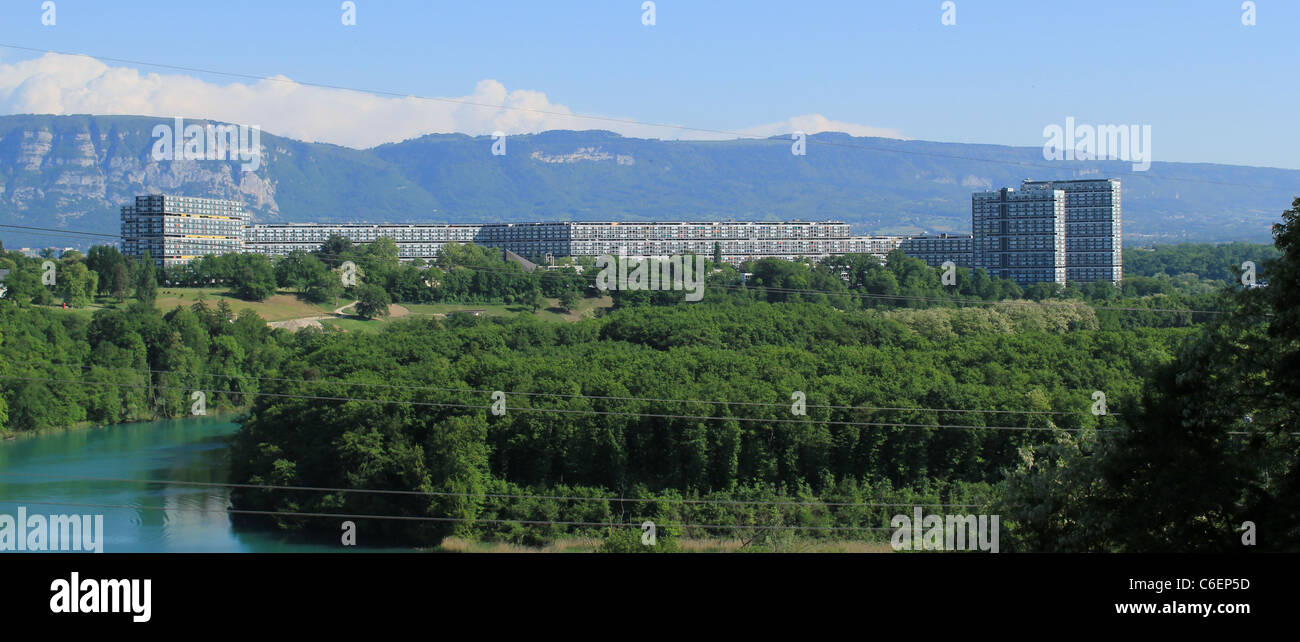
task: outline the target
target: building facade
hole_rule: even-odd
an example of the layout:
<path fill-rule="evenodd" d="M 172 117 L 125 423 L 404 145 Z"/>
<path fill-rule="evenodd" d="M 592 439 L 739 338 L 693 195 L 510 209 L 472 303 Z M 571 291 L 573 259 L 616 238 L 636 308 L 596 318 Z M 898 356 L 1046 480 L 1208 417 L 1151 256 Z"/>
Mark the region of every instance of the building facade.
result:
<path fill-rule="evenodd" d="M 134 205 L 124 206 L 121 210 L 122 252 L 128 257 L 141 258 L 147 251 L 159 266 L 177 265 L 207 254 L 221 254 L 243 251 L 243 235 L 247 221 L 242 204 L 236 201 L 164 195 L 136 196 Z"/>
<path fill-rule="evenodd" d="M 833 221 L 818 222 L 796 221 L 780 222 L 717 221 L 713 222 L 571 222 L 571 254 L 575 256 L 623 255 L 632 256 L 669 256 L 689 254 L 712 256 L 716 245 L 725 262 L 737 265 L 746 261 L 774 258 L 789 260 L 852 253 L 874 254 L 882 259 L 900 240 L 892 237 L 851 237 L 849 224 Z"/>
<path fill-rule="evenodd" d="M 973 237 L 969 235 L 940 234 L 935 236 L 924 236 L 910 237 L 901 241 L 900 248 L 909 256 L 924 260 L 929 266 L 938 267 L 949 260 L 959 267 L 970 267 L 973 263 Z"/>
<path fill-rule="evenodd" d="M 1122 278 L 1121 183 L 1116 179 L 1093 179 L 1060 181 L 1023 181 L 1022 189 L 1037 187 L 1063 190 L 1065 194 L 1066 277 L 1068 281 L 1088 283 L 1103 280 L 1117 285 Z"/>
<path fill-rule="evenodd" d="M 202 255 L 245 251 L 280 257 L 296 250 L 313 251 L 334 234 L 358 243 L 370 243 L 383 236 L 393 239 L 403 260 L 435 258 L 446 243 L 470 243 L 502 249 L 526 258 L 615 255 L 647 257 L 695 254 L 713 257 L 716 246 L 724 261 L 734 265 L 764 258 L 794 259 L 853 253 L 870 254 L 882 259 L 902 242 L 901 237 L 851 236 L 849 224 L 837 221 L 571 222 L 477 224 L 320 224 L 306 223 L 248 224 L 239 203 L 212 199 L 155 195 L 137 197 L 135 206 L 122 207 L 123 252 L 139 258 L 147 250 L 162 265 L 174 265 Z"/>
<path fill-rule="evenodd" d="M 1041 282 L 1066 283 L 1067 276 L 1065 194 L 1063 190 L 1034 185 L 1020 191 L 1009 188 L 972 194 L 972 267 L 985 269 L 991 277 L 1012 279 L 1022 286 Z"/>
<path fill-rule="evenodd" d="M 433 258 L 442 246 L 448 243 L 465 243 L 478 242 L 481 226 L 471 225 L 313 224 L 290 223 L 286 224 L 256 224 L 245 227 L 243 251 L 278 256 L 286 255 L 295 250 L 310 251 L 316 250 L 331 236 L 341 236 L 359 244 L 370 243 L 381 237 L 388 237 L 396 242 L 400 259 Z"/>
<path fill-rule="evenodd" d="M 138 259 L 147 251 L 159 265 L 173 266 L 207 254 L 250 252 L 282 257 L 295 250 L 314 251 L 333 234 L 367 244 L 383 236 L 395 240 L 401 260 L 434 259 L 446 243 L 471 243 L 500 249 L 535 261 L 548 257 L 617 255 L 643 257 L 697 254 L 712 257 L 717 247 L 724 261 L 733 265 L 766 258 L 790 260 L 845 254 L 869 254 L 883 261 L 895 248 L 937 267 L 948 261 L 964 267 L 984 268 L 993 277 L 1010 278 L 1021 284 L 1107 281 L 1118 283 L 1122 277 L 1121 186 L 1116 179 L 1023 182 L 1019 191 L 1009 188 L 972 194 L 972 234 L 910 237 L 852 236 L 849 224 L 836 221 L 771 221 L 554 222 L 482 224 L 251 224 L 238 201 L 164 195 L 137 196 L 134 204 L 121 208 L 123 253 Z"/>
<path fill-rule="evenodd" d="M 1093 282 L 1102 280 L 1117 284 L 1122 280 L 1122 234 L 1121 183 L 1116 178 L 1056 181 L 1022 181 L 1020 192 L 1010 188 L 972 194 L 972 236 L 944 235 L 910 237 L 902 241 L 901 249 L 910 256 L 922 259 L 933 267 L 950 260 L 957 265 L 985 269 L 991 276 L 1011 278 L 1022 285 L 1040 282 Z M 1064 203 L 1056 203 L 1058 191 Z"/>
<path fill-rule="evenodd" d="M 858 236 L 849 238 L 846 252 L 835 252 L 833 253 L 866 254 L 875 256 L 883 263 L 890 252 L 900 248 L 905 239 L 897 236 Z"/>

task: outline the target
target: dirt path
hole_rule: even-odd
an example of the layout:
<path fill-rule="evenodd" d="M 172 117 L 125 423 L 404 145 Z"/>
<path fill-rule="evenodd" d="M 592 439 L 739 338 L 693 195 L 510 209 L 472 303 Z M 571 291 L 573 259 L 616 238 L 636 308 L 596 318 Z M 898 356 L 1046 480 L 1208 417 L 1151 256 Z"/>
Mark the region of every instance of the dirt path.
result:
<path fill-rule="evenodd" d="M 333 316 L 327 315 L 319 315 L 266 323 L 269 327 L 285 329 L 291 332 L 295 332 L 306 327 L 314 327 L 320 329 L 324 329 L 319 320 L 331 318 L 339 318 L 349 316 L 344 313 L 344 310 L 356 304 L 357 300 L 337 308 L 333 312 Z"/>
<path fill-rule="evenodd" d="M 312 316 L 266 323 L 269 327 L 285 329 L 292 332 L 308 327 L 323 329 L 321 319 L 338 318 L 359 318 L 354 315 L 344 311 L 356 305 L 357 300 L 337 308 L 333 312 L 333 316 L 325 315 Z M 403 306 L 392 303 L 389 307 L 389 318 L 399 318 L 409 315 L 411 311 Z"/>
<path fill-rule="evenodd" d="M 308 317 L 272 322 L 267 322 L 267 325 L 272 328 L 279 328 L 288 330 L 291 332 L 295 332 L 306 327 L 314 327 L 320 329 L 324 329 L 319 320 L 332 317 L 320 316 Z"/>

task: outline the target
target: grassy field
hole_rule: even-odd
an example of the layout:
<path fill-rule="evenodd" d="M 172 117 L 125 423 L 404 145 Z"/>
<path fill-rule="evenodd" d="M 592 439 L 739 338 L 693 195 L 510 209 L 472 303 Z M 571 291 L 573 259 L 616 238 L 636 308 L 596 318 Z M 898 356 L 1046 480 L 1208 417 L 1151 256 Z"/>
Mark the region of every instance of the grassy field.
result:
<path fill-rule="evenodd" d="M 399 317 L 395 316 L 387 319 L 364 320 L 355 318 L 338 318 L 322 319 L 320 324 L 348 331 L 377 332 L 387 324 L 399 318 L 407 319 L 441 317 L 457 312 L 479 310 L 485 316 L 508 316 L 524 314 L 530 314 L 544 321 L 557 322 L 570 322 L 593 316 L 598 309 L 611 307 L 613 300 L 609 297 L 583 299 L 574 312 L 564 312 L 559 309 L 558 299 L 548 299 L 549 308 L 532 312 L 530 307 L 518 304 L 402 304 L 407 313 Z"/>
<path fill-rule="evenodd" d="M 389 319 L 364 320 L 352 317 L 321 319 L 322 325 L 335 327 L 347 331 L 374 332 L 397 318 L 419 318 L 442 317 L 455 312 L 479 309 L 485 316 L 506 316 L 530 314 L 544 321 L 557 322 L 571 322 L 594 316 L 598 310 L 612 306 L 612 298 L 606 296 L 597 298 L 583 298 L 573 312 L 560 310 L 558 299 L 547 299 L 548 307 L 534 313 L 529 306 L 518 304 L 403 304 L 393 309 L 402 310 Z M 332 316 L 335 309 L 348 303 L 345 299 L 318 304 L 313 304 L 283 291 L 261 302 L 245 301 L 220 290 L 168 287 L 160 288 L 154 306 L 165 313 L 179 306 L 188 307 L 197 302 L 201 291 L 208 306 L 215 306 L 223 299 L 237 315 L 241 310 L 250 309 L 268 323 L 309 317 Z M 80 309 L 69 308 L 65 312 L 88 319 L 99 309 L 117 306 L 109 299 L 101 297 L 95 303 Z"/>
<path fill-rule="evenodd" d="M 534 314 L 539 318 L 550 321 L 574 321 L 587 317 L 593 316 L 596 309 L 612 307 L 612 300 L 609 296 L 597 298 L 589 298 L 581 300 L 576 310 L 572 312 L 561 311 L 558 299 L 546 298 L 548 307 L 532 313 L 531 307 L 520 304 L 403 304 L 410 312 L 412 316 L 425 316 L 444 315 L 454 312 L 470 310 L 482 310 L 485 316 L 507 316 L 520 314 Z"/>
<path fill-rule="evenodd" d="M 216 306 L 220 300 L 224 300 L 237 313 L 244 309 L 251 309 L 266 321 L 280 321 L 297 318 L 330 314 L 336 306 L 331 303 L 314 304 L 301 300 L 292 294 L 280 293 L 260 302 L 245 301 L 219 290 L 202 290 L 198 288 L 183 288 L 170 287 L 160 288 L 154 307 L 167 312 L 179 305 L 185 307 L 192 305 L 198 300 L 198 292 L 203 291 L 208 306 Z M 338 306 L 348 302 L 341 300 Z"/>

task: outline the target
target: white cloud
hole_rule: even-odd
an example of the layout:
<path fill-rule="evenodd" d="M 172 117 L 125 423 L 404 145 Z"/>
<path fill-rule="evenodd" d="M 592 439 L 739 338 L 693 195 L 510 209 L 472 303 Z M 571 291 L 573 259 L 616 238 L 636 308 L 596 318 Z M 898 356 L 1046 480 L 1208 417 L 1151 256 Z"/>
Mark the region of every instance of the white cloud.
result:
<path fill-rule="evenodd" d="M 578 117 L 566 106 L 552 102 L 543 91 L 509 90 L 497 80 L 481 80 L 469 95 L 436 100 L 382 96 L 353 91 L 306 86 L 281 76 L 271 80 L 219 84 L 182 74 L 143 73 L 130 67 L 114 67 L 89 57 L 49 53 L 35 59 L 0 65 L 0 113 L 131 115 L 202 118 L 260 127 L 266 132 L 302 140 L 363 148 L 433 133 L 489 134 L 495 131 L 517 134 L 559 129 L 604 129 L 635 137 L 707 139 L 733 138 L 727 135 Z M 829 120 L 817 113 L 739 131 L 750 136 L 766 136 L 801 131 L 811 134 L 824 131 L 840 131 L 859 136 L 902 137 L 894 130 Z"/>
<path fill-rule="evenodd" d="M 832 120 L 820 114 L 807 114 L 809 115 L 796 116 L 784 121 L 750 128 L 742 131 L 742 133 L 757 136 L 772 136 L 800 131 L 809 135 L 825 132 L 842 132 L 854 136 L 905 139 L 897 130 Z"/>

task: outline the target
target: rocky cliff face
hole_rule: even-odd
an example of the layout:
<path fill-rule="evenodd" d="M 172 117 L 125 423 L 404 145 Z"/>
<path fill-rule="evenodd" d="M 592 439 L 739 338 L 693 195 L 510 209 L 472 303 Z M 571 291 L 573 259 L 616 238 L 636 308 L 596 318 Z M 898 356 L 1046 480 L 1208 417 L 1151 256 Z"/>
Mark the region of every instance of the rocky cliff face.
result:
<path fill-rule="evenodd" d="M 238 163 L 200 160 L 157 162 L 152 159 L 152 139 L 148 134 L 156 119 L 70 117 L 9 117 L 0 126 L 0 219 L 32 225 L 102 231 L 116 210 L 139 194 L 160 192 L 198 194 L 241 200 L 258 216 L 275 218 L 278 214 L 274 182 L 266 176 L 266 164 L 256 172 L 242 172 Z"/>

